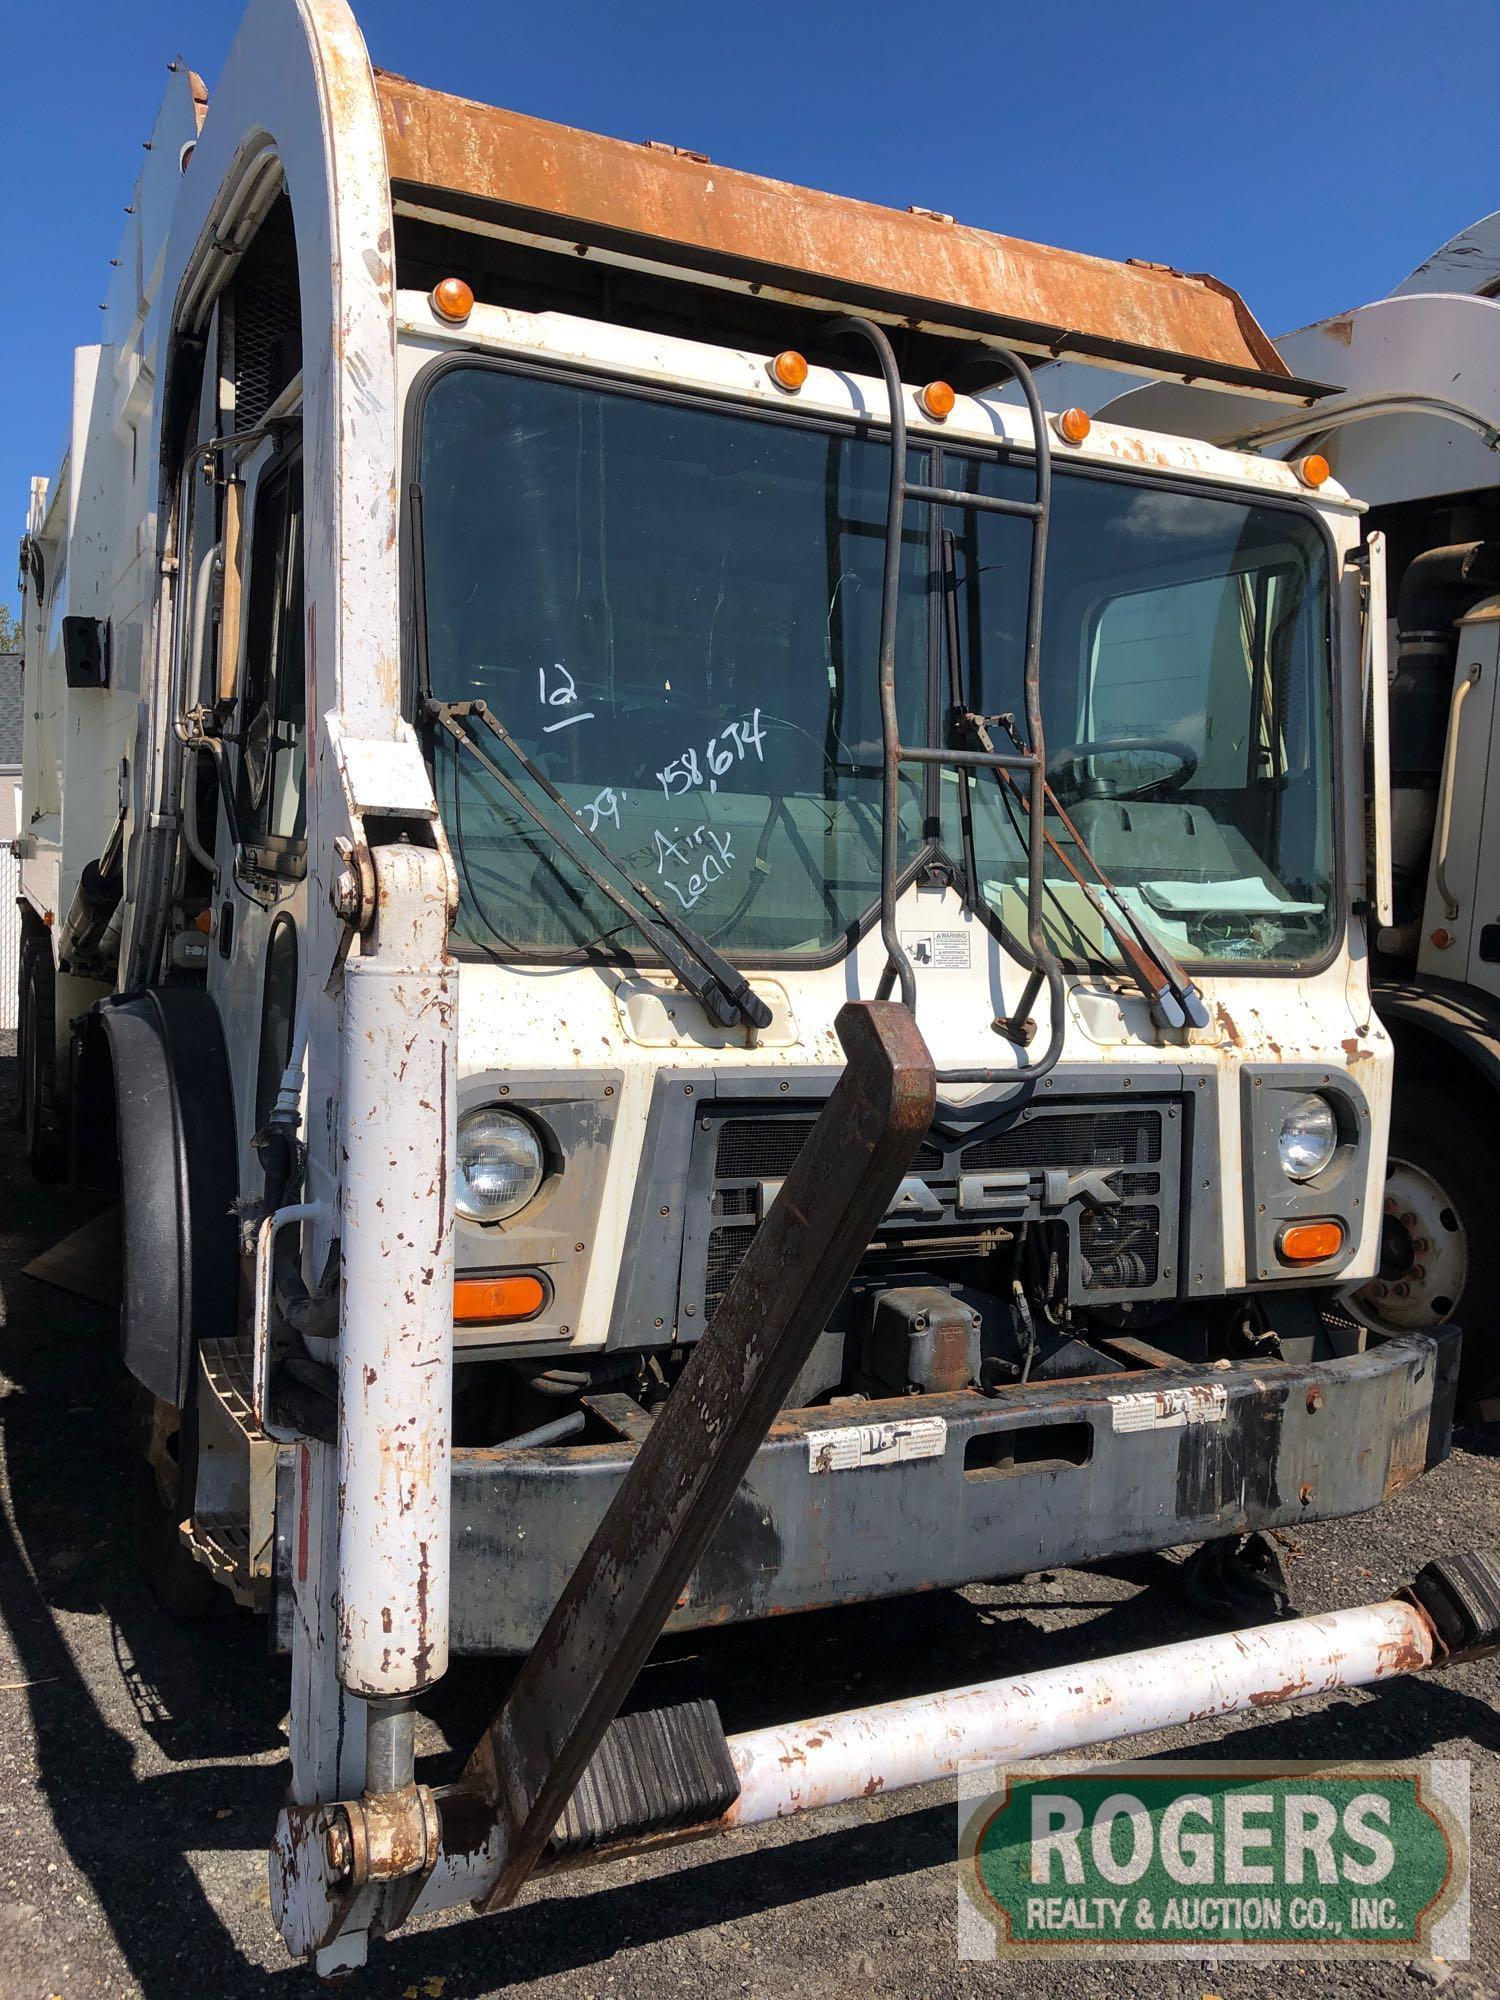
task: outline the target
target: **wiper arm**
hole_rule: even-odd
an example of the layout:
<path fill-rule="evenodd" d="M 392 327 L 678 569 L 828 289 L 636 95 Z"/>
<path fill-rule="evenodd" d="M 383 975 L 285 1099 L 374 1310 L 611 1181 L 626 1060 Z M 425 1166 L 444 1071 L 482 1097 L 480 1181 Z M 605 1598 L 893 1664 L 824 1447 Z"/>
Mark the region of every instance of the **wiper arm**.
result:
<path fill-rule="evenodd" d="M 1191 1027 L 1202 1029 L 1210 1024 L 1208 1010 L 1195 983 L 1155 933 L 1141 921 L 1094 856 L 1048 782 L 1044 779 L 1044 793 L 1087 864 L 1098 878 L 1099 889 L 1107 894 L 1113 907 L 1123 915 L 1141 949 L 1166 981 L 1172 997 Z M 1102 899 L 1097 891 L 1085 888 L 1097 908 Z"/>
<path fill-rule="evenodd" d="M 1044 842 L 1098 913 L 1136 983 L 1148 1001 L 1158 1025 L 1175 1030 L 1189 1024 L 1199 1029 L 1208 1025 L 1209 1015 L 1195 984 L 1158 939 L 1138 919 L 1091 852 L 1045 777 L 1042 791 L 1098 882 L 1090 884 L 1050 832 L 1043 828 Z M 994 750 L 989 724 L 995 719 L 1015 734 L 1010 717 L 991 718 L 963 710 L 961 718 L 987 752 Z M 995 768 L 995 776 L 1002 786 L 1009 786 L 1028 807 L 1027 797 L 1008 770 Z"/>
<path fill-rule="evenodd" d="M 759 1029 L 770 1025 L 771 1008 L 755 994 L 742 974 L 625 869 L 608 847 L 573 812 L 561 794 L 481 700 L 450 703 L 429 696 L 424 703 L 425 718 L 443 729 L 460 749 L 467 749 L 514 802 L 561 849 L 578 871 L 632 922 L 714 1020 L 725 1029 L 743 1024 Z M 471 717 L 480 722 L 509 751 L 530 778 L 627 885 L 636 901 L 616 888 L 548 817 L 528 794 L 488 756 L 460 724 Z M 642 903 L 660 922 L 646 915 Z"/>

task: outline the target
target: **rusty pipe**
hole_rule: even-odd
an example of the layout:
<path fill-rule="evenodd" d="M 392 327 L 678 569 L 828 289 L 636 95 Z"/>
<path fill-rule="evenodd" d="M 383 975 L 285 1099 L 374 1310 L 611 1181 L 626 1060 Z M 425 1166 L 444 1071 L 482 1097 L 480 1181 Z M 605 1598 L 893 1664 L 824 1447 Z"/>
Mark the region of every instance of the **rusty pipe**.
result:
<path fill-rule="evenodd" d="M 1050 1755 L 1193 1721 L 1377 1681 L 1431 1666 L 1436 1648 L 1432 1626 L 1424 1613 L 1409 1602 L 1391 1601 L 1169 1645 L 731 1736 L 728 1745 L 742 1789 L 722 1824 L 744 1826 L 930 1782 L 971 1767 Z"/>
<path fill-rule="evenodd" d="M 968 1769 L 1080 1749 L 1201 1719 L 1290 1702 L 1416 1672 L 1453 1657 L 1425 1609 L 1404 1598 L 1162 1646 L 730 1736 L 726 1742 L 742 1790 L 725 1815 L 676 1838 L 708 1836 L 932 1782 Z M 413 1906 L 416 1915 L 483 1899 L 504 1864 L 504 1834 L 493 1825 L 475 1834 L 460 1787 L 437 1795 L 446 1841 Z M 571 1855 L 562 1866 L 584 1867 L 658 1844 L 656 1835 Z"/>

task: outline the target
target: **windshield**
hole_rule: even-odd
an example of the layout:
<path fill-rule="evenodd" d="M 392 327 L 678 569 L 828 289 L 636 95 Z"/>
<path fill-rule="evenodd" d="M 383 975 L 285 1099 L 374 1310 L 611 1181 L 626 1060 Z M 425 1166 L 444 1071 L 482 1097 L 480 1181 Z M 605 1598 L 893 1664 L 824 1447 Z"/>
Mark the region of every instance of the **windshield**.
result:
<path fill-rule="evenodd" d="M 423 661 L 429 692 L 448 703 L 481 698 L 623 866 L 737 962 L 820 957 L 842 947 L 872 915 L 879 893 L 880 748 L 876 673 L 888 458 L 885 439 L 479 364 L 444 367 L 428 384 L 420 432 Z M 1074 827 L 1144 920 L 1187 958 L 1310 959 L 1331 939 L 1332 858 L 1327 563 L 1321 531 L 1301 512 L 1073 473 L 1056 468 L 1041 662 L 1049 770 Z M 946 634 L 955 625 L 967 707 L 1019 716 L 1029 526 L 1010 515 L 910 505 L 904 535 L 896 675 L 903 741 L 936 742 L 948 725 Z M 610 944 L 636 954 L 641 941 L 474 758 L 442 736 L 433 745 L 439 803 L 460 869 L 462 937 L 492 949 L 554 956 Z M 1024 935 L 1024 813 L 983 772 L 969 790 L 980 897 L 990 918 Z M 962 779 L 912 766 L 903 785 L 901 861 L 961 860 Z M 970 491 L 1030 495 L 1031 465 L 925 449 L 911 452 L 909 477 Z M 1047 921 L 1058 950 L 1083 959 L 1115 955 L 1098 914 L 1050 855 Z"/>

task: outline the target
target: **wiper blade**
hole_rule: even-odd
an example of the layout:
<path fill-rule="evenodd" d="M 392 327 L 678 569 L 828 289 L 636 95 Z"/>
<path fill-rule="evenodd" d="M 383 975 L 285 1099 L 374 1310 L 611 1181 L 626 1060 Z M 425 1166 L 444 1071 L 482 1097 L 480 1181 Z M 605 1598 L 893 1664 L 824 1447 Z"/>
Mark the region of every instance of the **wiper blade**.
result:
<path fill-rule="evenodd" d="M 771 1023 L 771 1010 L 733 965 L 669 910 L 645 884 L 633 877 L 609 848 L 573 813 L 567 801 L 481 700 L 450 703 L 429 696 L 424 703 L 425 718 L 442 728 L 460 749 L 467 749 L 514 802 L 561 849 L 578 871 L 633 923 L 715 1021 L 725 1029 L 744 1024 L 761 1030 Z M 631 897 L 619 891 L 548 817 L 525 790 L 497 765 L 460 724 L 471 717 L 485 726 L 588 844 L 595 848 L 631 891 Z"/>
<path fill-rule="evenodd" d="M 1087 864 L 1097 876 L 1100 889 L 1108 895 L 1112 906 L 1123 915 L 1140 947 L 1163 977 L 1176 1004 L 1192 1027 L 1201 1029 L 1208 1026 L 1210 1017 L 1207 1008 L 1195 983 L 1156 934 L 1143 923 L 1095 858 L 1048 782 L 1044 778 L 1044 793 Z M 1086 888 L 1098 908 L 1100 899 Z"/>

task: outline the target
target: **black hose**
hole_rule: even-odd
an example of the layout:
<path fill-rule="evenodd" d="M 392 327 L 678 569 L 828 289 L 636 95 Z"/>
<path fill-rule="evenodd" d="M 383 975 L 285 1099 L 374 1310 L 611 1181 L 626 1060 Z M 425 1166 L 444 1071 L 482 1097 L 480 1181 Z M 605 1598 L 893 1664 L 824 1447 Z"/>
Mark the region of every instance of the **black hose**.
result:
<path fill-rule="evenodd" d="M 599 1363 L 576 1369 L 559 1368 L 545 1363 L 530 1364 L 517 1360 L 510 1364 L 526 1381 L 529 1387 L 544 1395 L 559 1397 L 579 1396 L 629 1378 L 637 1372 L 639 1361 L 634 1354 L 601 1357 Z"/>

